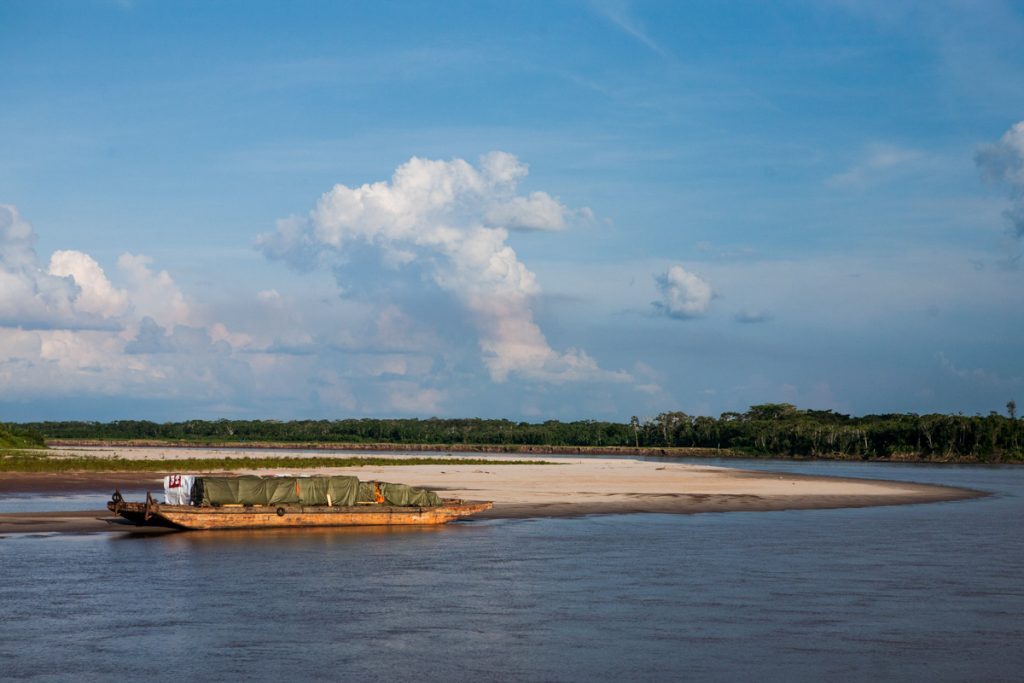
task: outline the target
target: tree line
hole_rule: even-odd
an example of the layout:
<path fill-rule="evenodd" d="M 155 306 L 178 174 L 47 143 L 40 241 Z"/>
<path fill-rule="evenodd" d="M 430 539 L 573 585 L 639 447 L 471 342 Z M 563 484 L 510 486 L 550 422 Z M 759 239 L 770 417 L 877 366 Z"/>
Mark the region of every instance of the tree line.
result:
<path fill-rule="evenodd" d="M 291 443 L 392 443 L 397 444 L 667 448 L 711 448 L 752 456 L 831 457 L 871 459 L 975 460 L 985 462 L 1024 460 L 1024 420 L 1017 420 L 1015 403 L 1007 403 L 1008 416 L 992 412 L 985 416 L 899 413 L 856 417 L 827 410 L 803 410 L 784 403 L 755 405 L 745 412 L 727 412 L 716 418 L 669 411 L 644 420 L 634 416 L 628 423 L 588 420 L 565 422 L 552 420 L 536 423 L 494 419 L 417 419 L 265 420 L 196 420 L 162 423 L 137 420 L 106 422 L 65 421 L 24 423 L 6 426 L 25 439 L 155 440 L 206 443 L 286 442 Z"/>

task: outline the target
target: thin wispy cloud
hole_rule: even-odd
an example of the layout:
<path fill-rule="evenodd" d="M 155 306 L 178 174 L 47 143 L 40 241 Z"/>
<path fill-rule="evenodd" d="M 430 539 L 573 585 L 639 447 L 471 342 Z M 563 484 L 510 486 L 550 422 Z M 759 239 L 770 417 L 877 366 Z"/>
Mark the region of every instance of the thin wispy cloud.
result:
<path fill-rule="evenodd" d="M 882 181 L 894 173 L 920 167 L 927 157 L 920 151 L 891 145 L 875 144 L 870 146 L 862 159 L 844 171 L 831 176 L 825 181 L 826 185 L 835 188 L 862 188 Z"/>
<path fill-rule="evenodd" d="M 935 353 L 935 358 L 941 368 L 948 373 L 967 382 L 998 386 L 1012 387 L 1024 384 L 1024 377 L 1016 376 L 1004 376 L 982 368 L 964 368 L 957 365 L 943 352 Z"/>
<path fill-rule="evenodd" d="M 734 315 L 734 321 L 744 324 L 754 324 L 763 323 L 771 321 L 774 317 L 769 311 L 763 310 L 755 310 L 753 311 L 740 311 Z"/>
<path fill-rule="evenodd" d="M 670 60 L 674 59 L 668 51 L 648 34 L 642 22 L 633 15 L 631 5 L 627 2 L 612 0 L 594 0 L 591 4 L 595 11 L 606 19 L 623 33 L 631 37 L 665 59 Z"/>

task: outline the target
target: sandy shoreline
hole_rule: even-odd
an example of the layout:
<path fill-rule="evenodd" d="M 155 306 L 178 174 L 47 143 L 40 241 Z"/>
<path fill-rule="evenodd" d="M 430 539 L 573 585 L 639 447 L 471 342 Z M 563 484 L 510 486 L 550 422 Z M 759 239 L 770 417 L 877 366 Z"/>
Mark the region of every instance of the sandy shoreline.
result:
<path fill-rule="evenodd" d="M 762 511 L 856 507 L 949 501 L 980 497 L 985 493 L 958 488 L 898 482 L 796 475 L 687 464 L 639 461 L 627 458 L 601 459 L 557 458 L 557 465 L 430 465 L 341 468 L 289 469 L 290 473 L 348 474 L 370 479 L 400 482 L 430 488 L 450 497 L 494 501 L 494 508 L 478 518 L 566 517 L 596 514 L 657 513 L 685 514 L 733 511 Z M 0 474 L 0 495 L 98 492 L 160 490 L 162 473 L 8 473 Z M 107 515 L 107 510 L 0 514 L 0 534 L 105 531 L 113 528 L 94 518 Z M 168 456 L 159 449 L 108 448 L 100 449 L 73 449 L 74 455 L 117 456 L 128 459 L 160 459 Z M 174 458 L 216 457 L 218 453 L 203 449 L 173 449 Z M 249 473 L 278 473 L 282 470 L 245 470 Z M 509 457 L 488 456 L 496 460 Z"/>

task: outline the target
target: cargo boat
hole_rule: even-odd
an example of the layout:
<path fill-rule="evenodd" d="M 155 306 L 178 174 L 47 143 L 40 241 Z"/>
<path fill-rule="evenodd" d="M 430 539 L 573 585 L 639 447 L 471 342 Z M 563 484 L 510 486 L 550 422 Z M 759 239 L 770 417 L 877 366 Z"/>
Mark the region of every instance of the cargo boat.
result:
<path fill-rule="evenodd" d="M 184 504 L 158 503 L 149 492 L 144 502 L 127 502 L 116 489 L 106 508 L 121 518 L 117 522 L 131 525 L 189 530 L 241 529 L 345 526 L 438 525 L 490 509 L 493 503 L 438 497 L 435 493 L 401 485 L 372 482 L 360 482 L 353 477 L 304 477 L 292 478 L 252 477 L 197 477 L 196 482 L 183 499 L 171 497 L 165 487 L 165 499 Z M 166 481 L 180 481 L 181 476 L 171 476 Z"/>

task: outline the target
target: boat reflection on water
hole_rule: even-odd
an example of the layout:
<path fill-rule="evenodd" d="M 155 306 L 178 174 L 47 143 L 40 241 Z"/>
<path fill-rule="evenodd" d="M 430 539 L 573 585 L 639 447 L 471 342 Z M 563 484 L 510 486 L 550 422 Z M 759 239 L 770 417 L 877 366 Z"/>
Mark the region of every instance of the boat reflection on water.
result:
<path fill-rule="evenodd" d="M 229 529 L 213 530 L 203 533 L 183 533 L 184 530 L 156 527 L 144 527 L 134 528 L 123 534 L 111 535 L 113 541 L 133 541 L 156 540 L 170 548 L 244 548 L 259 545 L 270 545 L 285 547 L 291 544 L 307 548 L 310 543 L 320 543 L 325 546 L 340 545 L 368 540 L 401 537 L 412 537 L 450 532 L 461 526 L 466 526 L 466 521 L 447 525 L 399 526 L 355 526 L 253 529 Z"/>

